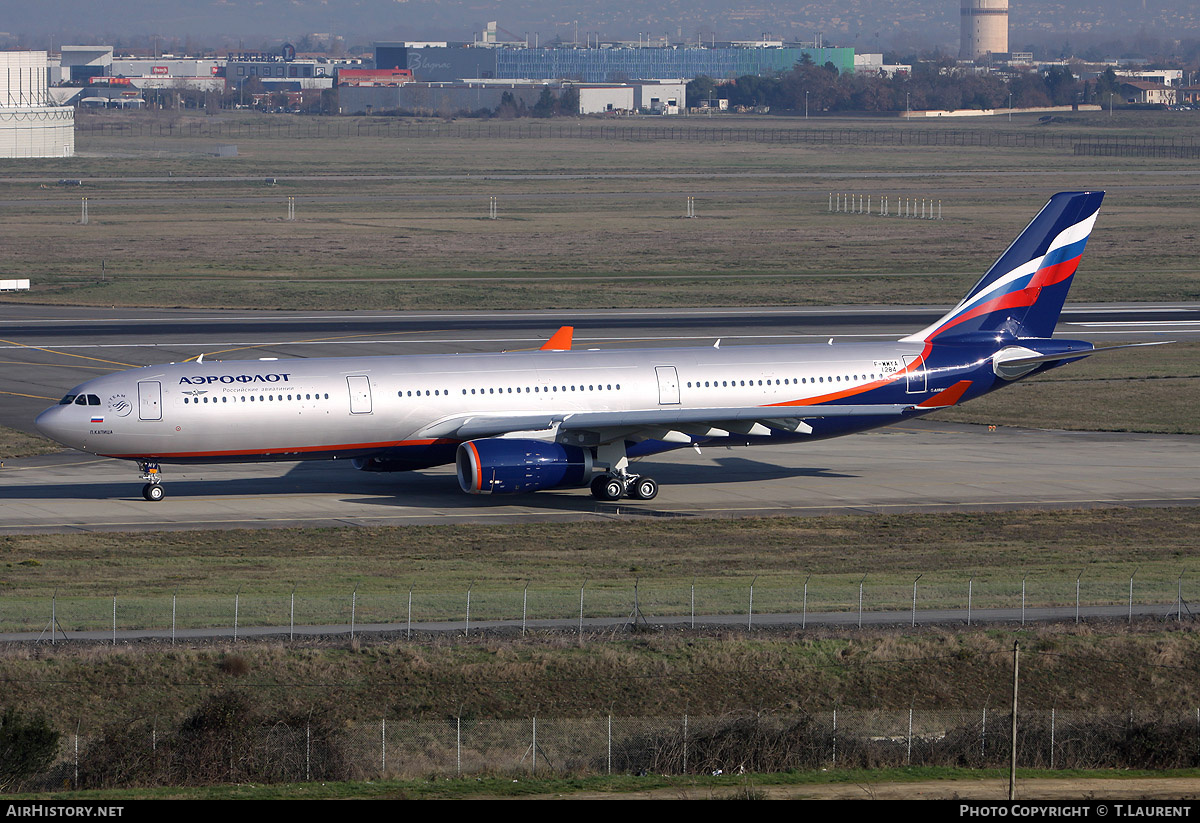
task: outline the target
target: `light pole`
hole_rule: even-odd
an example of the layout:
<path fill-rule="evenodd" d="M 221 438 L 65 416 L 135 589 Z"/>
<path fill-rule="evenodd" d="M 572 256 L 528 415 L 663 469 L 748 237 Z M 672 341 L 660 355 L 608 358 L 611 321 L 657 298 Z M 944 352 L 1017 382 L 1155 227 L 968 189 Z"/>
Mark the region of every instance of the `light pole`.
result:
<path fill-rule="evenodd" d="M 906 119 L 910 117 L 911 113 L 911 108 L 910 103 L 911 93 L 906 92 Z"/>
<path fill-rule="evenodd" d="M 1011 123 L 1012 106 L 1013 96 L 1010 91 L 1009 100 L 1009 104 L 1008 121 Z"/>
<path fill-rule="evenodd" d="M 808 120 L 808 105 L 809 93 L 806 89 L 805 94 L 805 119 Z"/>

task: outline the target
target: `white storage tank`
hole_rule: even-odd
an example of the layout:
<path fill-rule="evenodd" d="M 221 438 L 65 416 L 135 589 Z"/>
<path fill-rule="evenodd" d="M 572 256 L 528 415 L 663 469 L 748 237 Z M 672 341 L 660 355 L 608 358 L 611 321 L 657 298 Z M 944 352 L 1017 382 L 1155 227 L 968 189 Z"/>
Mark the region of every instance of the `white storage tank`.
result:
<path fill-rule="evenodd" d="M 0 158 L 68 157 L 74 155 L 74 108 L 53 105 L 48 93 L 48 68 L 47 51 L 0 51 Z"/>

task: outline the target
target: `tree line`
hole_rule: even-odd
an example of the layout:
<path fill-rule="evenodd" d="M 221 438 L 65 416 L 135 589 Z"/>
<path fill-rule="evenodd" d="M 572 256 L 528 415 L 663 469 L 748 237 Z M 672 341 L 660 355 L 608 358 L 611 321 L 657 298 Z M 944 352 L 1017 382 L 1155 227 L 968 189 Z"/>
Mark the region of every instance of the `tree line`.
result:
<path fill-rule="evenodd" d="M 794 112 L 886 111 L 1023 108 L 1090 103 L 1109 104 L 1111 95 L 1119 95 L 1120 80 L 1110 67 L 1095 80 L 1081 81 L 1066 67 L 1052 67 L 1044 72 L 1028 72 L 1006 77 L 959 67 L 949 60 L 914 64 L 911 73 L 897 75 L 842 73 L 830 62 L 818 66 L 807 57 L 790 70 L 773 76 L 746 75 L 724 83 L 702 75 L 687 84 L 688 105 L 711 99 L 728 99 L 730 107 L 761 108 Z"/>

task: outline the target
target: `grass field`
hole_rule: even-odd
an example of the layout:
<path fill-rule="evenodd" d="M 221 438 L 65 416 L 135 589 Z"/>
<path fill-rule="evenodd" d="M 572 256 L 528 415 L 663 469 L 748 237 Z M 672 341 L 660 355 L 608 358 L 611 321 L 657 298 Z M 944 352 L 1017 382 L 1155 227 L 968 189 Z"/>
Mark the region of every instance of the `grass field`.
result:
<path fill-rule="evenodd" d="M 1087 360 L 1050 371 L 965 404 L 938 412 L 937 418 L 955 422 L 1098 431 L 1125 431 L 1200 434 L 1200 355 L 1200 343 L 1184 342 L 1152 348 L 1122 350 L 1094 356 Z"/>
<path fill-rule="evenodd" d="M 409 588 L 413 588 L 413 620 L 463 620 L 467 588 L 472 588 L 471 613 L 475 619 L 520 619 L 526 584 L 530 618 L 577 617 L 584 579 L 586 616 L 624 616 L 632 610 L 634 582 L 639 581 L 640 607 L 650 616 L 689 614 L 694 590 L 697 613 L 745 614 L 751 581 L 755 584 L 755 613 L 800 612 L 807 578 L 807 608 L 812 611 L 851 611 L 857 608 L 858 584 L 865 574 L 865 608 L 908 610 L 915 577 L 920 576 L 920 607 L 966 608 L 968 580 L 973 580 L 974 608 L 1019 607 L 1025 578 L 1028 605 L 1074 605 L 1079 577 L 1082 603 L 1124 604 L 1131 574 L 1137 577 L 1137 603 L 1174 604 L 1180 575 L 1194 575 L 1198 508 L 1168 508 L 962 514 L 707 520 L 700 536 L 693 522 L 679 520 L 590 524 L 584 533 L 576 524 L 169 532 L 137 534 L 10 535 L 0 538 L 0 627 L 37 632 L 48 620 L 50 595 L 57 593 L 59 619 L 68 631 L 111 628 L 114 593 L 118 595 L 120 628 L 170 628 L 173 592 L 178 594 L 178 626 L 231 627 L 236 593 L 241 625 L 288 625 L 294 590 L 297 623 L 349 623 L 352 593 L 358 622 L 405 623 Z"/>
<path fill-rule="evenodd" d="M 39 435 L 33 435 L 6 427 L 0 425 L 0 460 L 52 453 L 61 450 L 62 446 Z"/>
<path fill-rule="evenodd" d="M 1011 684 L 1012 644 L 1019 638 L 1023 651 L 1021 705 L 1033 709 L 1194 713 L 1200 702 L 1200 638 L 1188 627 L 1178 631 L 1151 623 L 1101 624 L 980 630 L 915 628 L 706 633 L 689 631 L 587 634 L 581 642 L 572 635 L 404 640 L 281 644 L 256 642 L 123 646 L 9 646 L 0 651 L 0 671 L 9 699 L 54 717 L 86 720 L 89 731 L 120 718 L 156 718 L 172 722 L 211 694 L 235 690 L 280 713 L 302 716 L 309 711 L 337 723 L 368 723 L 386 718 L 601 718 L 610 712 L 621 717 L 711 717 L 742 712 L 826 711 L 839 706 L 849 709 L 976 709 L 1003 706 Z"/>
<path fill-rule="evenodd" d="M 1071 298 L 1078 300 L 1200 300 L 1192 223 L 1200 163 L 1178 160 L 1073 156 L 1063 150 L 560 139 L 249 138 L 240 141 L 238 158 L 204 157 L 214 142 L 189 138 L 80 137 L 77 158 L 51 161 L 0 161 L 0 203 L 6 212 L 0 231 L 10 268 L 32 277 L 34 291 L 1 299 L 109 305 L 433 309 L 896 303 L 951 303 L 964 292 L 1055 189 L 1112 189 Z M 880 196 L 941 201 L 943 221 L 829 213 L 830 192 L 870 195 L 876 212 Z M 1040 125 L 1033 121 L 956 124 L 954 128 L 1015 130 L 1066 129 L 1082 135 L 1127 135 L 1134 124 L 1083 115 L 1068 124 Z M 1154 127 L 1167 134 L 1182 129 L 1179 118 L 1160 118 Z M 817 128 L 876 128 L 860 122 L 821 121 Z M 59 177 L 95 178 L 81 187 L 58 187 Z M 696 196 L 697 220 L 683 218 L 687 196 Z M 499 197 L 499 220 L 487 220 L 488 197 Z M 297 197 L 297 221 L 285 220 L 287 197 Z M 82 196 L 89 197 L 89 224 L 78 225 Z M 816 124 L 772 119 L 770 129 Z M 265 176 L 302 177 L 267 186 Z"/>

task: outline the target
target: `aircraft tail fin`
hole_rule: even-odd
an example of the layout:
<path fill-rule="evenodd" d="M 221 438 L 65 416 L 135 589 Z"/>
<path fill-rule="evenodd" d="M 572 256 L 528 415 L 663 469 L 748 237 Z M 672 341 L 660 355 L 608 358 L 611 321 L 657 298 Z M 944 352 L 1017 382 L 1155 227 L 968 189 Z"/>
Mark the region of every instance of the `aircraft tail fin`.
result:
<path fill-rule="evenodd" d="M 1054 195 L 987 273 L 955 308 L 931 326 L 905 338 L 904 342 L 952 342 L 957 338 L 994 334 L 1010 338 L 1051 338 L 1104 195 L 1104 192 L 1063 192 Z"/>

